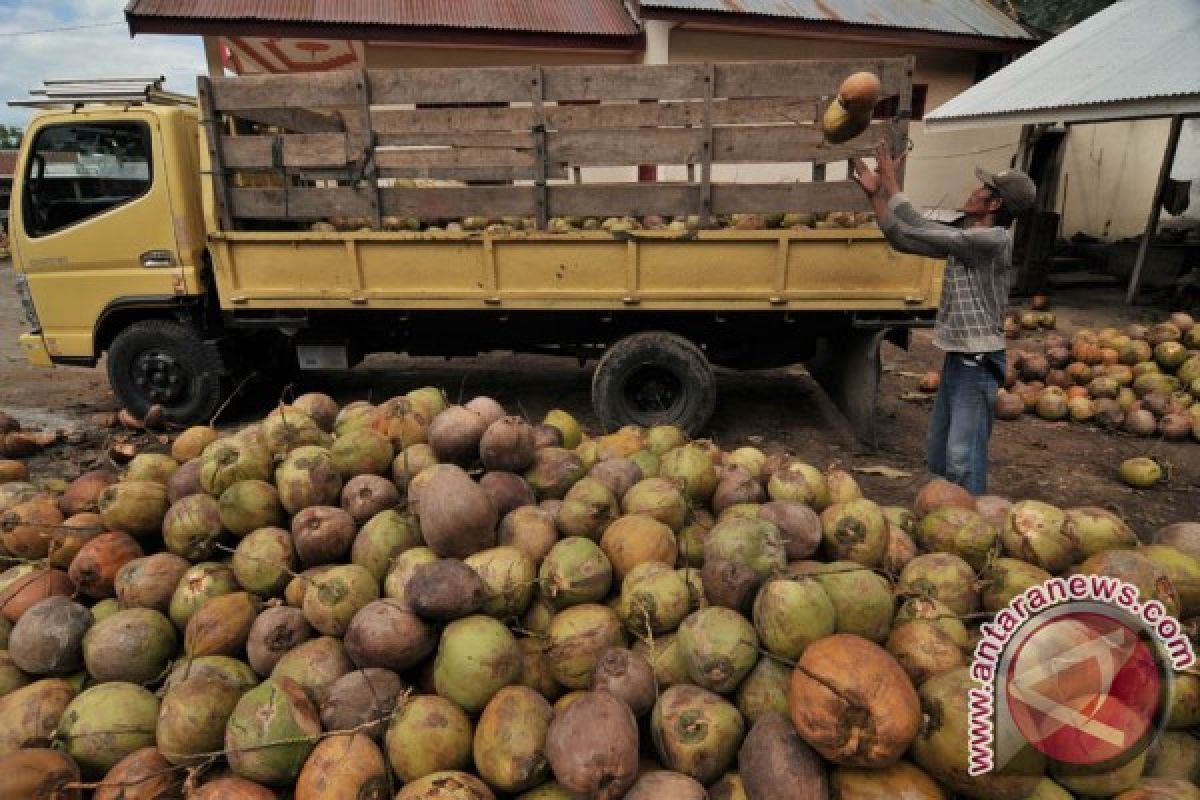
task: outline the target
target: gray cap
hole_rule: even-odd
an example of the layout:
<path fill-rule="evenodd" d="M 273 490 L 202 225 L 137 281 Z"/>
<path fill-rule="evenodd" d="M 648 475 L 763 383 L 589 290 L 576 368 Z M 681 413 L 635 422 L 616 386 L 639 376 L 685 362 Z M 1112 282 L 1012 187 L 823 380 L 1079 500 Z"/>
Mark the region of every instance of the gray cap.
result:
<path fill-rule="evenodd" d="M 999 195 L 1010 213 L 1014 216 L 1020 216 L 1032 210 L 1036 204 L 1036 186 L 1030 177 L 1020 170 L 1008 169 L 995 173 L 991 173 L 977 167 L 975 171 L 977 178 Z"/>

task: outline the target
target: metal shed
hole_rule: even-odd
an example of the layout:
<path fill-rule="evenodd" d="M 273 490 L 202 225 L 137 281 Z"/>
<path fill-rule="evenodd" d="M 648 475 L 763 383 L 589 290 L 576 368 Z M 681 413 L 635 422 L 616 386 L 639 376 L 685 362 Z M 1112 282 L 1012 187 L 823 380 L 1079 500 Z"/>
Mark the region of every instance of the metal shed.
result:
<path fill-rule="evenodd" d="M 1136 298 L 1149 245 L 1157 230 L 1159 210 L 1185 118 L 1200 116 L 1200 3 L 1196 0 L 1122 0 L 1035 49 L 925 116 L 928 131 L 951 131 L 1002 125 L 1023 124 L 1027 133 L 1036 125 L 1064 124 L 1069 125 L 1170 117 L 1170 131 L 1150 211 L 1127 292 L 1128 303 Z"/>

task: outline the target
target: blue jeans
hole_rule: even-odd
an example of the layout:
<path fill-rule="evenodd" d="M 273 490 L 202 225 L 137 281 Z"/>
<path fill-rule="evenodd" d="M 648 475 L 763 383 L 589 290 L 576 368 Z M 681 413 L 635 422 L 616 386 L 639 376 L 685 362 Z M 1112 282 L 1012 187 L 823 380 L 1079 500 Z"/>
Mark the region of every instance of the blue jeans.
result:
<path fill-rule="evenodd" d="M 988 360 L 1002 376 L 1006 368 L 1006 355 L 1003 350 L 986 354 L 977 362 L 973 356 L 947 352 L 931 420 L 928 449 L 928 467 L 931 472 L 963 487 L 976 496 L 986 493 L 988 444 L 992 429 L 995 402 L 999 386 L 997 376 L 983 361 Z"/>

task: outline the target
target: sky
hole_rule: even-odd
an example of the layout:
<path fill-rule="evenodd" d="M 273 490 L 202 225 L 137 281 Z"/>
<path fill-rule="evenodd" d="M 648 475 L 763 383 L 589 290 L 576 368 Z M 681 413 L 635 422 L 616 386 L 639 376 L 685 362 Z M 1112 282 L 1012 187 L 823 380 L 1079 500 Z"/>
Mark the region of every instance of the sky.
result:
<path fill-rule="evenodd" d="M 200 36 L 170 36 L 146 34 L 131 38 L 124 20 L 125 0 L 0 0 L 0 104 L 0 124 L 23 126 L 33 113 L 30 109 L 9 108 L 7 100 L 27 98 L 29 89 L 40 86 L 42 80 L 55 78 L 154 77 L 166 75 L 166 88 L 195 95 L 195 78 L 206 69 Z M 78 26 L 89 27 L 68 31 L 36 32 Z"/>

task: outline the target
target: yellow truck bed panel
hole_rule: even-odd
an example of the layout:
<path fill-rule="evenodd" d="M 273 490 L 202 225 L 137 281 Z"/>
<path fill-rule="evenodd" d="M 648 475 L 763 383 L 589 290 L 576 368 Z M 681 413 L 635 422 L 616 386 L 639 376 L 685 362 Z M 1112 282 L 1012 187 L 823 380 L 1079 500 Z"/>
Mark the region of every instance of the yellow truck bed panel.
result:
<path fill-rule="evenodd" d="M 223 307 L 227 310 L 285 308 L 475 309 L 482 308 L 540 309 L 567 308 L 601 310 L 633 307 L 676 310 L 837 310 L 918 311 L 936 307 L 942 262 L 894 252 L 876 229 L 823 230 L 705 231 L 684 234 L 655 231 L 626 233 L 586 232 L 565 234 L 319 233 L 220 233 L 212 235 L 215 274 Z"/>

